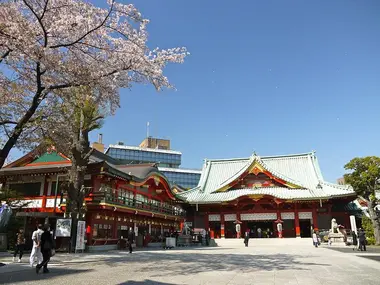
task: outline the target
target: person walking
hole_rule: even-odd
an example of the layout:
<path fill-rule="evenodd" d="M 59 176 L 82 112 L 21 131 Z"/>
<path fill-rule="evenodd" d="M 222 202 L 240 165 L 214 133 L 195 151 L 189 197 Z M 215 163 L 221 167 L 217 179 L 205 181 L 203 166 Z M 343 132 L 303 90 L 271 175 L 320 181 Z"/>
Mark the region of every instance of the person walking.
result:
<path fill-rule="evenodd" d="M 35 258 L 37 258 L 37 264 L 43 263 L 42 262 L 43 260 L 43 256 L 42 256 L 40 244 L 41 240 L 41 236 L 44 231 L 43 230 L 43 225 L 41 224 L 39 224 L 36 231 L 34 231 L 32 235 L 33 245 L 32 251 L 30 257 L 30 263 L 31 267 L 33 267 Z"/>
<path fill-rule="evenodd" d="M 131 227 L 128 233 L 128 243 L 129 253 L 131 254 L 133 250 L 132 247 L 132 245 L 134 241 L 134 236 L 135 236 L 133 231 L 132 228 L 133 227 Z"/>
<path fill-rule="evenodd" d="M 360 228 L 358 233 L 359 241 L 359 250 L 362 251 L 366 251 L 366 236 L 365 231 L 361 228 Z"/>
<path fill-rule="evenodd" d="M 41 240 L 40 244 L 41 252 L 43 257 L 43 261 L 36 266 L 36 273 L 38 274 L 41 268 L 43 267 L 43 273 L 49 273 L 49 271 L 47 267 L 48 263 L 49 262 L 52 255 L 52 253 L 54 249 L 54 244 L 52 235 L 50 232 L 50 228 L 49 224 L 44 226 L 44 231 L 41 236 Z"/>
<path fill-rule="evenodd" d="M 317 234 L 314 230 L 313 232 L 312 239 L 313 239 L 313 243 L 316 248 L 318 248 L 318 243 L 319 243 Z"/>
<path fill-rule="evenodd" d="M 24 231 L 23 229 L 19 229 L 19 231 L 16 235 L 16 246 L 13 258 L 13 262 L 15 262 L 17 254 L 19 253 L 19 257 L 18 261 L 20 264 L 23 254 L 23 253 L 25 246 L 25 240 Z"/>
<path fill-rule="evenodd" d="M 261 228 L 258 228 L 257 231 L 258 238 L 261 238 L 262 236 L 262 232 Z"/>
<path fill-rule="evenodd" d="M 244 242 L 245 246 L 248 247 L 249 239 L 249 233 L 247 232 L 245 233 Z"/>

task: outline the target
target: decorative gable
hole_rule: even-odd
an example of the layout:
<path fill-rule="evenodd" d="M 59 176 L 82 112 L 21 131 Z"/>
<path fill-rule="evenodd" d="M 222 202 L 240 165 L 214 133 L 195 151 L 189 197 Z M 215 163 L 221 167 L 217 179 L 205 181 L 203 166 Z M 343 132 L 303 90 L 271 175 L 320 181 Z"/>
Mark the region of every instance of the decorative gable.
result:
<path fill-rule="evenodd" d="M 271 187 L 284 187 L 288 188 L 299 189 L 303 188 L 303 187 L 287 179 L 281 177 L 282 175 L 274 172 L 273 170 L 270 170 L 260 158 L 256 156 L 254 156 L 249 164 L 238 173 L 233 176 L 222 184 L 220 188 L 213 192 L 224 192 L 229 190 L 242 189 L 256 188 Z"/>
<path fill-rule="evenodd" d="M 43 165 L 62 164 L 67 164 L 71 163 L 70 159 L 54 150 L 52 150 L 44 153 L 40 156 L 38 157 L 28 164 L 25 165 L 28 166 L 38 166 Z"/>
<path fill-rule="evenodd" d="M 265 173 L 261 173 L 253 174 L 255 173 L 250 173 L 245 176 L 245 177 L 238 180 L 236 184 L 232 186 L 229 190 L 241 189 L 252 188 L 273 187 L 283 187 L 283 184 L 280 183 L 271 178 L 267 175 Z"/>

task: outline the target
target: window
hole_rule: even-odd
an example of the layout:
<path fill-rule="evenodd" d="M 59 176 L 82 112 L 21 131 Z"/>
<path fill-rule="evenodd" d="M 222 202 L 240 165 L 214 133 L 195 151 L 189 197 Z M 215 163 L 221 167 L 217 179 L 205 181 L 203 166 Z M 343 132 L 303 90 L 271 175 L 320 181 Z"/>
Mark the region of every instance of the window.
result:
<path fill-rule="evenodd" d="M 21 196 L 28 196 L 32 197 L 35 196 L 40 196 L 41 183 L 39 182 L 35 183 L 29 183 L 11 184 L 10 183 L 9 188 L 15 191 L 16 191 L 17 194 Z"/>
<path fill-rule="evenodd" d="M 113 237 L 112 232 L 112 225 L 108 224 L 94 224 L 93 231 L 93 237 L 96 238 L 111 238 Z"/>

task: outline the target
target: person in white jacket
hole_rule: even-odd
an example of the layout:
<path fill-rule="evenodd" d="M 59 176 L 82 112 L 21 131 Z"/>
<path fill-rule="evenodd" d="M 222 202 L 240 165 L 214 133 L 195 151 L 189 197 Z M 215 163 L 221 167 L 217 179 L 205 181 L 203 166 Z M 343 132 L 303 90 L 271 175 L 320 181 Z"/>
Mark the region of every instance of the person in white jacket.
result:
<path fill-rule="evenodd" d="M 313 243 L 316 248 L 318 247 L 319 241 L 317 233 L 314 231 L 312 235 Z"/>
<path fill-rule="evenodd" d="M 36 256 L 37 258 L 37 264 L 39 264 L 42 262 L 43 258 L 41 251 L 40 244 L 41 240 L 41 236 L 44 231 L 43 232 L 43 228 L 42 224 L 39 224 L 37 230 L 33 232 L 32 237 L 33 242 L 33 246 L 32 251 L 30 257 L 30 263 L 31 267 L 33 267 L 35 260 Z"/>

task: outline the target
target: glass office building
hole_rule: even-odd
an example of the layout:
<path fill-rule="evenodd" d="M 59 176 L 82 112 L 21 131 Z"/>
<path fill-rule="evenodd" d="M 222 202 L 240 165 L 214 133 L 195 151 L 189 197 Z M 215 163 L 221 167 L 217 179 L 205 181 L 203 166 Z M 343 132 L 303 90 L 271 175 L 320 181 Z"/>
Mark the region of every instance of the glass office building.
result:
<path fill-rule="evenodd" d="M 106 152 L 111 157 L 123 160 L 127 164 L 152 163 L 157 163 L 163 167 L 169 167 L 178 168 L 181 163 L 181 152 L 170 150 L 165 150 L 144 148 L 132 146 L 116 145 L 110 145 Z"/>
<path fill-rule="evenodd" d="M 199 170 L 186 169 L 182 169 L 159 167 L 159 169 L 168 179 L 170 183 L 178 185 L 182 187 L 182 188 L 189 189 L 193 188 L 197 186 L 200 179 L 201 171 Z"/>
<path fill-rule="evenodd" d="M 157 163 L 159 169 L 168 179 L 172 185 L 176 184 L 185 189 L 190 189 L 197 186 L 200 178 L 201 172 L 200 170 L 185 169 L 181 168 L 180 169 L 182 152 L 167 149 L 151 148 L 124 145 L 122 144 L 118 144 L 116 145 L 110 145 L 105 152 L 108 155 L 114 158 L 122 160 L 126 164 L 156 163 Z"/>

